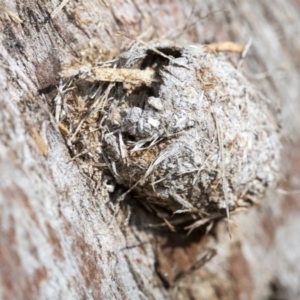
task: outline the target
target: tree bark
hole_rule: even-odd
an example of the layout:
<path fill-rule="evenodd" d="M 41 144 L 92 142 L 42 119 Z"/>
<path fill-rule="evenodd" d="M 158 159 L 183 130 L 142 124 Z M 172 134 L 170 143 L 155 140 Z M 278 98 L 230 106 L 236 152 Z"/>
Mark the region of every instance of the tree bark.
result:
<path fill-rule="evenodd" d="M 298 199 L 300 163 L 299 99 L 300 63 L 300 2 L 296 0 L 260 1 L 256 0 L 204 1 L 191 0 L 181 1 L 112 0 L 64 1 L 62 9 L 58 9 L 60 1 L 9 1 L 1 0 L 0 70 L 0 294 L 2 299 L 294 299 L 300 298 L 300 240 L 298 236 L 300 229 L 300 205 Z M 128 208 L 122 209 L 116 214 L 105 178 L 97 183 L 87 176 L 70 154 L 52 114 L 53 100 L 56 96 L 60 70 L 67 65 L 79 66 L 83 57 L 86 63 L 96 58 L 103 61 L 113 58 L 132 41 L 116 34 L 117 31 L 125 31 L 145 41 L 171 39 L 178 44 L 206 43 L 231 41 L 245 45 L 252 39 L 252 46 L 243 61 L 242 71 L 270 101 L 275 112 L 281 109 L 282 145 L 282 172 L 279 187 L 266 196 L 261 205 L 233 218 L 233 238 L 228 237 L 226 222 L 219 222 L 207 236 L 199 231 L 186 238 L 185 234 L 152 229 L 149 225 L 157 220 L 132 200 L 130 226 L 124 225 Z M 238 58 L 237 54 L 227 54 L 235 63 Z"/>

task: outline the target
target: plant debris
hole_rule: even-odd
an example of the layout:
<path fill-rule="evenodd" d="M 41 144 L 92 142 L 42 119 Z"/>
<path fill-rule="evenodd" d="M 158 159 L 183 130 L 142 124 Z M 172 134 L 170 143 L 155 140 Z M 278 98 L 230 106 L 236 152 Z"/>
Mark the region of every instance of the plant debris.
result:
<path fill-rule="evenodd" d="M 104 63 L 97 62 L 93 68 L 83 67 L 62 82 L 56 100 L 56 119 L 61 129 L 74 156 L 80 160 L 84 170 L 97 182 L 104 164 L 109 169 L 117 182 L 133 192 L 138 199 L 167 222 L 170 229 L 175 224 L 185 223 L 186 229 L 194 228 L 193 224 L 201 224 L 225 216 L 257 203 L 262 199 L 268 187 L 277 181 L 279 169 L 278 165 L 280 146 L 276 118 L 270 111 L 267 101 L 222 54 L 213 53 L 204 46 L 197 45 L 180 47 L 167 43 L 139 44 L 135 43 L 117 59 Z"/>
<path fill-rule="evenodd" d="M 206 50 L 212 52 L 235 52 L 242 53 L 244 49 L 244 47 L 240 44 L 229 41 L 225 42 L 219 43 L 212 43 L 206 46 Z"/>

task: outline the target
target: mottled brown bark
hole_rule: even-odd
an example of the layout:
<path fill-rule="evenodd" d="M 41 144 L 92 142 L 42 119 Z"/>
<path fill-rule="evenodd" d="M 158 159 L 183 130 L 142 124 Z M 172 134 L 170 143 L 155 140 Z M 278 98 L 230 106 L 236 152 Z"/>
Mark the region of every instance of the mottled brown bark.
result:
<path fill-rule="evenodd" d="M 243 65 L 243 72 L 270 100 L 274 110 L 282 109 L 281 119 L 283 144 L 281 189 L 288 191 L 299 190 L 300 142 L 299 121 L 300 39 L 300 2 L 296 0 L 260 1 L 256 0 L 204 1 L 191 0 L 183 1 L 107 0 L 76 1 L 70 0 L 54 18 L 50 16 L 61 1 L 9 1 L 1 0 L 0 52 L 0 294 L 3 299 L 224 299 L 298 299 L 300 295 L 300 241 L 298 234 L 300 227 L 300 206 L 297 193 L 280 194 L 276 189 L 268 195 L 261 205 L 245 214 L 234 216 L 233 239 L 229 239 L 225 222 L 218 223 L 209 235 L 203 237 L 201 230 L 186 238 L 185 234 L 151 229 L 147 224 L 157 222 L 133 201 L 130 226 L 125 226 L 126 209 L 122 209 L 116 217 L 104 179 L 97 185 L 82 172 L 76 161 L 72 161 L 64 140 L 50 111 L 57 91 L 58 75 L 64 65 L 79 65 L 83 56 L 86 63 L 92 59 L 106 60 L 111 58 L 132 41 L 115 34 L 119 30 L 125 31 L 146 41 L 172 39 L 178 44 L 207 43 L 229 41 L 245 44 L 252 38 L 253 43 Z M 235 62 L 238 58 L 238 54 L 227 54 Z"/>

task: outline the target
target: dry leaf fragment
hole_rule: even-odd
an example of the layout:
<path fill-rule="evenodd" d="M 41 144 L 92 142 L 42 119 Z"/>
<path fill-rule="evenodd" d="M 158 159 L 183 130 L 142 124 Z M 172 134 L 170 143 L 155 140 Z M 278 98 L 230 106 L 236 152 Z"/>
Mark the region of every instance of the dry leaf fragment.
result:
<path fill-rule="evenodd" d="M 244 49 L 243 45 L 234 42 L 228 41 L 227 42 L 213 43 L 210 44 L 206 46 L 206 50 L 210 52 L 235 52 L 242 53 Z"/>
<path fill-rule="evenodd" d="M 58 127 L 61 133 L 65 136 L 69 136 L 70 132 L 69 131 L 63 123 L 59 123 L 58 126 Z"/>
<path fill-rule="evenodd" d="M 34 140 L 37 147 L 37 149 L 41 155 L 47 156 L 48 152 L 48 146 L 38 131 L 35 127 L 33 127 L 30 132 L 30 134 L 33 139 Z"/>
<path fill-rule="evenodd" d="M 150 70 L 128 69 L 103 68 L 95 68 L 93 71 L 96 80 L 111 82 L 124 82 L 128 84 L 130 84 L 136 87 L 138 87 L 144 84 L 144 85 L 149 86 L 153 83 L 154 79 L 154 74 L 155 76 L 154 70 L 148 69 Z"/>

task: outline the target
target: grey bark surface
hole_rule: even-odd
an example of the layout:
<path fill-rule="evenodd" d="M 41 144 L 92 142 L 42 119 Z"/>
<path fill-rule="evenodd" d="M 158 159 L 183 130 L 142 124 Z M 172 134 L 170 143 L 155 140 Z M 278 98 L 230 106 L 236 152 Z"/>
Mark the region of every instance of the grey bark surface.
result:
<path fill-rule="evenodd" d="M 60 1 L 2 1 L 0 8 L 0 223 L 0 298 L 8 299 L 298 299 L 300 295 L 300 217 L 299 194 L 292 192 L 300 189 L 299 173 L 300 169 L 299 95 L 300 65 L 300 2 L 296 0 L 250 1 L 178 1 L 112 0 L 70 1 L 55 16 L 50 14 L 59 6 Z M 131 41 L 115 33 L 121 29 L 145 41 L 173 39 L 178 45 L 232 41 L 246 45 L 250 38 L 254 41 L 243 63 L 243 72 L 270 100 L 275 111 L 282 107 L 282 177 L 278 189 L 271 192 L 260 205 L 245 213 L 236 215 L 233 220 L 233 239 L 229 239 L 226 222 L 219 222 L 210 234 L 201 238 L 194 236 L 185 239 L 180 235 L 150 230 L 148 225 L 152 220 L 143 209 L 133 205 L 130 226 L 124 225 L 127 216 L 126 209 L 122 209 L 116 215 L 105 177 L 97 184 L 86 175 L 70 154 L 51 112 L 58 82 L 58 75 L 63 65 L 80 63 L 80 58 L 106 60 L 112 58 Z M 237 57 L 229 54 L 234 61 Z"/>

